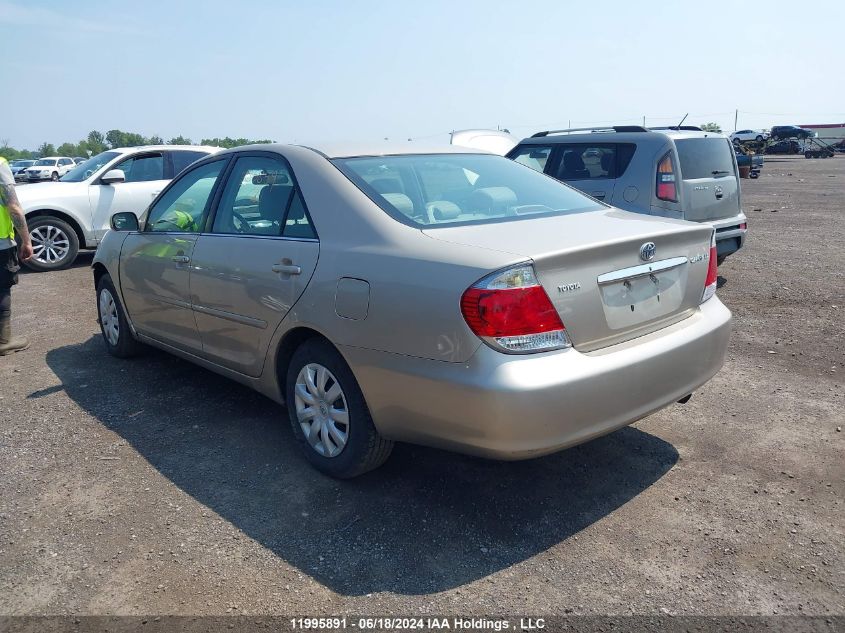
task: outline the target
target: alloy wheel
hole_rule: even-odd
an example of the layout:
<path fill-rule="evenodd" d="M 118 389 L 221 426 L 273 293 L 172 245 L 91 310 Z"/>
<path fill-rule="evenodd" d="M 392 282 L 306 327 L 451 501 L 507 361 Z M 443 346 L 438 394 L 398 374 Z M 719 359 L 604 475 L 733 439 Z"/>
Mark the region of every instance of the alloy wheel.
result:
<path fill-rule="evenodd" d="M 55 264 L 65 259 L 69 253 L 70 247 L 70 241 L 68 235 L 61 229 L 53 225 L 48 224 L 39 226 L 31 231 L 31 239 L 33 246 L 33 256 L 39 262 L 46 264 Z"/>

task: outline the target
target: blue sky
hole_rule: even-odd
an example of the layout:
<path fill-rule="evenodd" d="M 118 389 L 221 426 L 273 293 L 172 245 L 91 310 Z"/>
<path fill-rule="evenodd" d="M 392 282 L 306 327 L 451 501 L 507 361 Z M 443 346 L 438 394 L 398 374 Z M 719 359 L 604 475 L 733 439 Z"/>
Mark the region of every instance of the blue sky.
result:
<path fill-rule="evenodd" d="M 521 137 L 543 128 L 620 123 L 672 124 L 689 111 L 688 124 L 715 121 L 732 130 L 735 108 L 740 110 L 739 128 L 777 124 L 845 122 L 844 48 L 835 42 L 845 23 L 845 2 L 762 2 L 514 2 L 431 0 L 425 2 L 340 0 L 220 2 L 163 1 L 125 2 L 0 0 L 0 78 L 4 87 L 0 138 L 19 148 L 82 139 L 89 130 L 117 129 L 161 136 L 270 138 L 283 142 L 384 139 L 447 140 L 450 129 L 505 126 Z"/>

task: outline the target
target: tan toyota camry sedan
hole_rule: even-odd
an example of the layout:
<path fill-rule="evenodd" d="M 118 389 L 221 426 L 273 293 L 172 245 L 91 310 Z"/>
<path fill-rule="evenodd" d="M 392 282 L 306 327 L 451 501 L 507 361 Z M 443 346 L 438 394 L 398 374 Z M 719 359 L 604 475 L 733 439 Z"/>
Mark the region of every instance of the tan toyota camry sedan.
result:
<path fill-rule="evenodd" d="M 194 163 L 164 189 L 140 218 L 130 213 L 116 213 L 93 262 L 99 319 L 108 352 L 129 357 L 141 343 L 156 346 L 250 386 L 285 406 L 295 435 L 307 459 L 318 469 L 335 477 L 353 477 L 385 462 L 397 440 L 501 459 L 524 459 L 546 454 L 608 433 L 688 396 L 720 369 L 728 342 L 731 314 L 716 297 L 716 262 L 713 230 L 698 224 L 625 212 L 604 204 L 534 170 L 504 158 L 455 147 L 424 148 L 409 144 L 398 150 L 372 147 L 323 148 L 277 145 L 249 146 L 222 152 Z"/>

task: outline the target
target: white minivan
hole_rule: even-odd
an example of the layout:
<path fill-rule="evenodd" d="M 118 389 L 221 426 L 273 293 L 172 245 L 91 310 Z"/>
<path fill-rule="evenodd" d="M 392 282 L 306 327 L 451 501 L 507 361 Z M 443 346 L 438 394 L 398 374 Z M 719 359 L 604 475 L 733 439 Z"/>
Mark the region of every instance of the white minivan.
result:
<path fill-rule="evenodd" d="M 115 212 L 128 211 L 140 216 L 168 182 L 191 163 L 219 150 L 220 148 L 200 146 L 166 146 L 162 145 L 114 149 L 103 152 L 72 168 L 57 181 L 41 183 L 18 188 L 17 195 L 26 215 L 33 242 L 34 256 L 25 265 L 37 271 L 57 270 L 72 265 L 80 249 L 94 249 L 109 227 L 109 219 Z"/>

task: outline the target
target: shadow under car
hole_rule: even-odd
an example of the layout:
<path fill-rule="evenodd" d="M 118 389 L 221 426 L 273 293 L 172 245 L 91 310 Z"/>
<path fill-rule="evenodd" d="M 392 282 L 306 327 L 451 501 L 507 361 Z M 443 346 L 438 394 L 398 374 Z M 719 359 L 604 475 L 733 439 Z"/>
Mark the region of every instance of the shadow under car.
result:
<path fill-rule="evenodd" d="M 558 544 L 617 509 L 658 480 L 676 463 L 679 454 L 671 444 L 632 427 L 547 457 L 521 462 L 496 462 L 400 443 L 385 466 L 351 481 L 338 481 L 319 474 L 299 454 L 283 408 L 249 389 L 172 356 L 154 350 L 129 362 L 108 356 L 98 335 L 81 344 L 56 348 L 47 354 L 47 364 L 60 379 L 67 395 L 103 425 L 118 434 L 174 484 L 290 564 L 340 594 L 357 595 L 383 591 L 412 595 L 435 593 L 463 585 L 519 563 Z"/>

